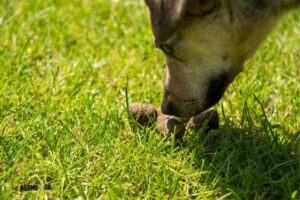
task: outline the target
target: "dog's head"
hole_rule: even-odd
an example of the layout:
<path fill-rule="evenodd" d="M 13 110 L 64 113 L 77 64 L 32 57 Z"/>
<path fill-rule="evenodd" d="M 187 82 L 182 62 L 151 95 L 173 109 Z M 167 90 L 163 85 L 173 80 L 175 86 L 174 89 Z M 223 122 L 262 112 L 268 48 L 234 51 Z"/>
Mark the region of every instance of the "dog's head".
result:
<path fill-rule="evenodd" d="M 254 3 L 248 3 L 256 1 L 206 0 L 146 0 L 150 13 L 151 23 L 155 41 L 155 45 L 163 51 L 166 57 L 167 63 L 167 68 L 165 78 L 163 103 L 161 107 L 164 113 L 184 117 L 190 117 L 203 111 L 218 102 L 227 87 L 242 69 L 245 60 L 252 55 L 272 27 L 272 18 L 262 18 L 263 9 L 255 7 Z"/>

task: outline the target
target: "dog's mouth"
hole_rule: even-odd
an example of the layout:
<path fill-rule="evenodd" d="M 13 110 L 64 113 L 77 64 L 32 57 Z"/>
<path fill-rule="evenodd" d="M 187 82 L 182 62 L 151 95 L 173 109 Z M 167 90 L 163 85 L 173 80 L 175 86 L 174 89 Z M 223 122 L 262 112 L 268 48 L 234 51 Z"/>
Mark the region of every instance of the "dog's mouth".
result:
<path fill-rule="evenodd" d="M 228 73 L 224 72 L 226 73 L 223 73 L 216 78 L 213 78 L 210 82 L 208 89 L 208 91 L 206 97 L 205 110 L 216 104 L 221 98 L 223 96 L 226 89 L 229 84 L 230 84 L 229 77 Z"/>

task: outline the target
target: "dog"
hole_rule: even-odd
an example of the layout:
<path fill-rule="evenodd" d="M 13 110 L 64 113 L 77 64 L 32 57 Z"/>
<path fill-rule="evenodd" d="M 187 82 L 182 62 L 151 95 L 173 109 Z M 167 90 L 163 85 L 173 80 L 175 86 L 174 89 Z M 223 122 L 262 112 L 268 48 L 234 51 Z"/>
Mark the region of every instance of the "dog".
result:
<path fill-rule="evenodd" d="M 300 4 L 300 0 L 144 0 L 149 9 L 151 25 L 154 38 L 154 45 L 165 53 L 167 65 L 164 84 L 164 93 L 161 108 L 163 113 L 180 117 L 191 117 L 207 109 L 217 103 L 223 95 L 227 87 L 242 70 L 245 61 L 251 57 L 265 39 L 280 18 L 290 10 L 299 8 Z"/>

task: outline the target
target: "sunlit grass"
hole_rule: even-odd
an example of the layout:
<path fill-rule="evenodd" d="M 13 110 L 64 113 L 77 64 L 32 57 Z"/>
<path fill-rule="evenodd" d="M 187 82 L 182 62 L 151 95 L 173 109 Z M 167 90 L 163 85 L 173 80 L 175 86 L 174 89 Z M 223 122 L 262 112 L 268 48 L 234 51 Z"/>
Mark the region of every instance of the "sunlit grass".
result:
<path fill-rule="evenodd" d="M 221 129 L 207 133 L 189 131 L 183 141 L 178 144 L 173 141 L 165 141 L 151 129 L 131 131 L 125 108 L 126 101 L 125 96 L 127 77 L 129 102 L 139 101 L 159 105 L 162 97 L 162 84 L 165 62 L 161 53 L 153 47 L 146 9 L 142 1 L 90 1 L 47 1 L 35 0 L 25 1 L 7 0 L 0 3 L 0 199 L 9 199 L 20 198 L 31 199 L 51 197 L 69 199 L 78 197 L 94 199 L 100 197 L 108 199 L 122 198 L 193 199 L 215 199 L 221 197 L 229 199 L 299 199 L 299 158 L 300 122 L 299 113 L 300 101 L 299 97 L 300 51 L 300 12 L 296 11 L 287 16 L 279 25 L 253 58 L 247 62 L 245 69 L 229 88 L 224 97 L 215 107 L 221 115 Z M 20 186 L 25 185 L 38 185 L 40 191 L 21 191 Z M 47 184 L 51 185 L 51 190 L 42 189 Z"/>

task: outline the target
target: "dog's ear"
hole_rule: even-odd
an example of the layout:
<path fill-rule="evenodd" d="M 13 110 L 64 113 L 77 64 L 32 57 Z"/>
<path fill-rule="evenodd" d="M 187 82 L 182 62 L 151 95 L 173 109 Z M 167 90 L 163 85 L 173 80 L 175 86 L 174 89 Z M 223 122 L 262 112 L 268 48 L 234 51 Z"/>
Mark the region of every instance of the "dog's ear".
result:
<path fill-rule="evenodd" d="M 162 42 L 166 40 L 173 34 L 177 27 L 186 9 L 187 4 L 188 0 L 145 0 L 145 1 L 149 8 L 150 12 L 151 23 L 153 32 L 154 35 L 156 40 Z"/>

